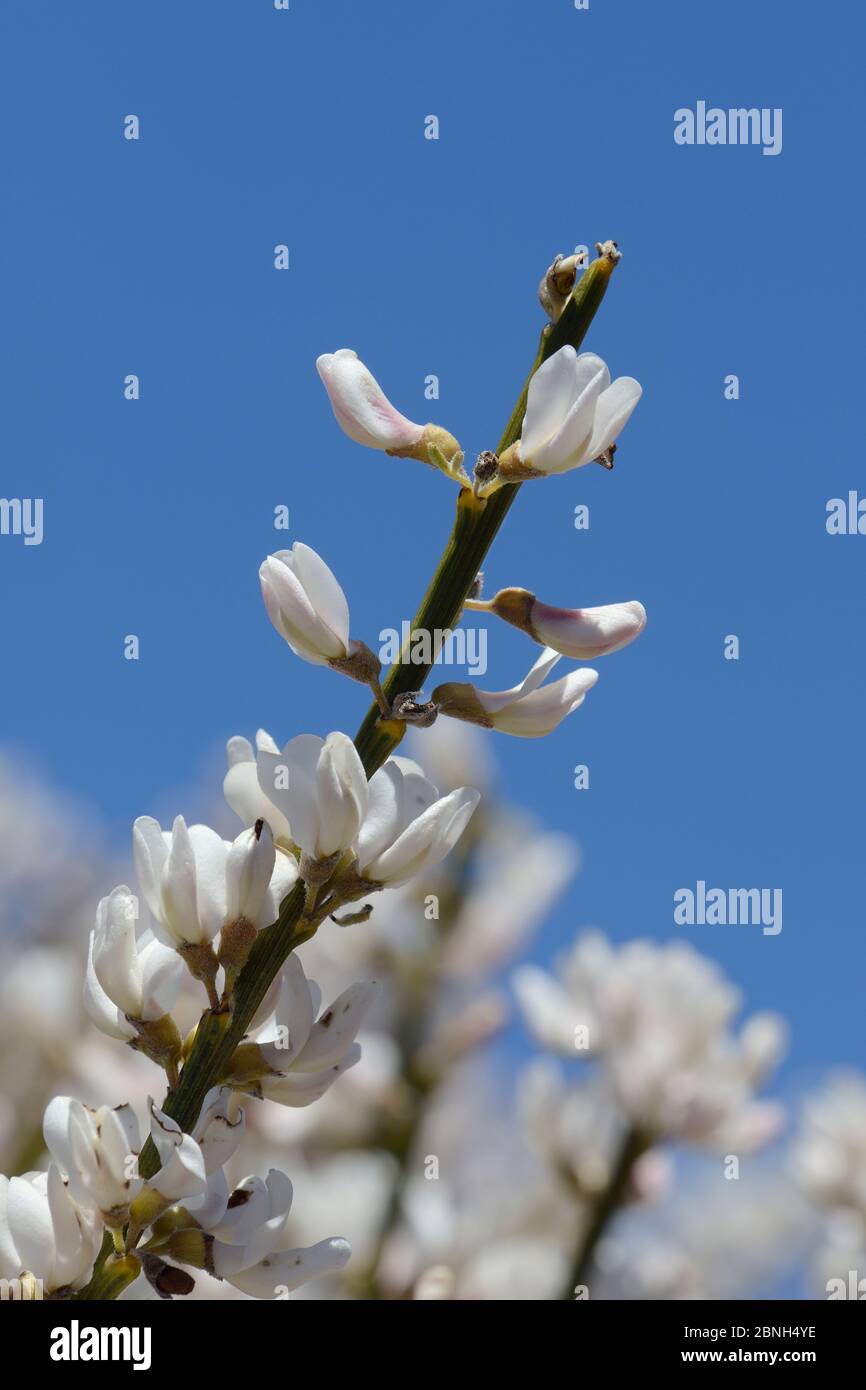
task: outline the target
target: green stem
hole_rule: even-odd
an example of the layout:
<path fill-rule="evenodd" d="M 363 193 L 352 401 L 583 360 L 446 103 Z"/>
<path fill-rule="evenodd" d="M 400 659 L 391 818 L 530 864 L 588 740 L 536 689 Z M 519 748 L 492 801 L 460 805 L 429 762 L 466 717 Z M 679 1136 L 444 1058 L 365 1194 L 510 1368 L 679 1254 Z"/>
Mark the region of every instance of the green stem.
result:
<path fill-rule="evenodd" d="M 166 1099 L 164 1109 L 187 1133 L 191 1131 L 198 1117 L 204 1097 L 223 1073 L 234 1051 L 243 1038 L 254 1015 L 275 976 L 287 957 L 308 935 L 297 930 L 304 903 L 304 886 L 300 881 L 282 903 L 278 920 L 274 925 L 259 933 L 236 983 L 231 1011 L 226 1007 L 206 1013 L 199 1024 L 190 1054 L 183 1068 L 179 1084 Z M 139 1172 L 144 1179 L 153 1176 L 159 1166 L 158 1153 L 149 1138 L 139 1157 Z"/>
<path fill-rule="evenodd" d="M 124 1289 L 137 1278 L 141 1270 L 141 1264 L 137 1257 L 131 1254 L 122 1255 L 107 1253 L 102 1249 L 90 1281 L 86 1287 L 71 1296 L 76 1301 L 111 1301 L 117 1299 Z"/>
<path fill-rule="evenodd" d="M 451 630 L 459 620 L 465 601 L 492 543 L 518 493 L 520 484 L 506 485 L 485 501 L 475 498 L 469 489 L 460 490 L 454 527 L 424 598 L 412 623 L 412 631 L 430 632 Z M 541 363 L 566 344 L 579 348 L 606 291 L 615 262 L 602 255 L 582 274 L 558 323 L 543 330 L 536 358 L 498 446 L 500 454 L 519 438 L 526 409 L 529 382 Z M 369 777 L 379 768 L 401 740 L 405 727 L 396 720 L 383 720 L 378 704 L 372 704 L 354 740 Z M 419 689 L 429 676 L 431 666 L 404 660 L 393 664 L 382 686 L 389 708 L 394 697 L 408 690 Z"/>
<path fill-rule="evenodd" d="M 630 1128 L 626 1133 L 617 1152 L 608 1185 L 592 1208 L 573 1260 L 568 1281 L 561 1296 L 563 1300 L 574 1300 L 575 1290 L 580 1286 L 588 1287 L 588 1277 L 591 1271 L 598 1244 L 612 1218 L 623 1205 L 634 1164 L 646 1151 L 649 1146 L 648 1138 L 634 1128 Z"/>

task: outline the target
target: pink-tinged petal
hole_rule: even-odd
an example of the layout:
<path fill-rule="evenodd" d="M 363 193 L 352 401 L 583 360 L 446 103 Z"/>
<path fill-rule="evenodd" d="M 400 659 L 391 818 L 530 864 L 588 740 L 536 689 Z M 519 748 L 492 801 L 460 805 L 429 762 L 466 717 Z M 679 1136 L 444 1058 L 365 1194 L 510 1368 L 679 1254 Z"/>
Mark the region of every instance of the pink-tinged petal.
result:
<path fill-rule="evenodd" d="M 636 601 L 577 610 L 557 608 L 536 601 L 532 607 L 531 621 L 534 632 L 538 639 L 567 657 L 580 660 L 590 660 L 619 650 L 640 635 L 646 624 L 646 610 Z"/>
<path fill-rule="evenodd" d="M 352 349 L 341 349 L 333 354 L 324 354 L 317 359 L 317 369 L 328 394 L 336 418 L 347 435 L 365 446 L 381 450 L 410 447 L 420 439 L 424 427 L 410 421 L 393 407 L 374 378 Z"/>

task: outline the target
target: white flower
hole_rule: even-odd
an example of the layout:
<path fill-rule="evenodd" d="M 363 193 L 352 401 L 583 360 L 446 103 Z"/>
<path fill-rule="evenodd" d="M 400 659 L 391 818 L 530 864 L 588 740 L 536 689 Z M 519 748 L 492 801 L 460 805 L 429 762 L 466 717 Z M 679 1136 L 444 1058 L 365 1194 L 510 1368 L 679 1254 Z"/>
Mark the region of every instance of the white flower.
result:
<path fill-rule="evenodd" d="M 345 433 L 356 442 L 378 450 L 397 450 L 414 447 L 422 437 L 424 427 L 408 420 L 391 405 L 381 388 L 353 350 L 344 348 L 333 354 L 324 354 L 317 359 L 316 366 L 328 394 L 335 416 Z"/>
<path fill-rule="evenodd" d="M 611 446 L 626 424 L 642 393 L 639 382 L 624 376 L 611 383 L 609 370 L 600 358 L 590 352 L 578 355 L 573 347 L 566 345 L 546 360 L 531 378 L 519 449 L 520 463 L 537 473 L 549 475 L 564 472 L 600 458 Z"/>
<path fill-rule="evenodd" d="M 140 1146 L 139 1125 L 132 1109 L 128 1104 L 113 1108 L 104 1106 L 94 1110 L 68 1097 L 53 1098 L 46 1109 L 43 1124 L 45 1142 L 58 1166 L 68 1179 L 70 1193 L 80 1204 L 96 1207 L 110 1225 L 123 1224 L 129 1204 L 141 1189 L 142 1181 L 137 1174 L 137 1158 Z"/>
<path fill-rule="evenodd" d="M 470 684 L 448 683 L 433 690 L 432 699 L 439 707 L 441 713 L 473 722 L 519 737 L 539 737 L 551 732 L 569 714 L 581 705 L 587 693 L 597 681 L 598 673 L 590 668 L 581 668 L 546 686 L 541 683 L 560 659 L 560 653 L 546 647 L 520 685 L 505 691 L 485 692 Z"/>
<path fill-rule="evenodd" d="M 625 1113 L 651 1138 L 674 1138 L 719 1149 L 741 1152 L 760 1147 L 776 1134 L 783 1117 L 779 1105 L 754 1100 L 753 1093 L 784 1051 L 785 1031 L 781 1018 L 770 1014 L 753 1015 L 737 1037 L 730 1030 L 741 1001 L 716 966 L 686 945 L 634 942 L 617 951 L 593 934 L 579 941 L 563 968 L 563 987 L 547 979 L 533 967 L 525 967 L 518 975 L 518 994 L 531 1028 L 544 1044 L 571 1058 L 597 1054 Z"/>
<path fill-rule="evenodd" d="M 567 657 L 578 660 L 589 660 L 618 651 L 639 636 L 646 625 L 647 618 L 646 611 L 641 603 L 634 601 L 583 609 L 567 609 L 550 606 L 536 599 L 532 602 L 528 620 L 530 634 L 541 644 Z M 491 604 L 495 612 L 496 598 Z"/>
<path fill-rule="evenodd" d="M 102 1225 L 95 1211 L 76 1202 L 56 1164 L 52 1163 L 47 1172 L 33 1172 L 10 1178 L 0 1175 L 0 1279 L 16 1279 L 26 1272 L 41 1280 L 45 1292 L 50 1293 L 63 1289 L 78 1289 L 88 1282 L 102 1239 Z"/>
<path fill-rule="evenodd" d="M 289 741 L 279 754 L 260 748 L 257 761 L 259 784 L 264 795 L 276 805 L 290 825 L 291 838 L 312 860 L 326 859 L 354 845 L 367 808 L 368 787 L 364 769 L 353 743 L 344 733 L 335 732 L 322 739 L 314 735 L 300 735 Z"/>
<path fill-rule="evenodd" d="M 150 1099 L 149 1104 L 151 1120 L 150 1125 L 151 1135 L 160 1159 L 160 1169 L 149 1181 L 148 1186 L 170 1202 L 201 1195 L 206 1189 L 206 1172 L 204 1155 L 194 1137 L 183 1132 L 177 1122 L 163 1112 Z"/>
<path fill-rule="evenodd" d="M 352 1253 L 347 1241 L 334 1237 L 307 1248 L 294 1248 L 289 1245 L 287 1223 L 292 1201 L 292 1186 L 287 1175 L 273 1168 L 264 1182 L 256 1176 L 245 1178 L 233 1192 L 230 1206 L 221 1223 L 210 1229 L 214 1237 L 211 1253 L 213 1272 L 248 1295 L 262 1299 L 279 1298 L 310 1280 L 343 1268 Z"/>
<path fill-rule="evenodd" d="M 104 1030 L 126 1038 L 134 1036 L 135 1031 L 126 1020 L 155 1021 L 171 1011 L 179 993 L 184 973 L 183 965 L 175 952 L 145 932 L 140 940 L 136 940 L 137 900 L 126 886 L 120 886 L 98 903 L 95 928 L 90 937 L 87 982 L 85 988 L 85 1003 L 94 1022 L 102 1028 L 107 1019 L 114 1026 Z"/>
<path fill-rule="evenodd" d="M 329 567 L 315 551 L 297 541 L 291 550 L 281 551 L 265 559 L 259 571 L 263 598 L 271 622 L 296 654 L 315 664 L 323 665 L 331 661 L 343 661 L 350 655 L 349 610 L 345 594 Z"/>
<path fill-rule="evenodd" d="M 182 816 L 177 816 L 170 832 L 164 832 L 152 817 L 138 817 L 133 826 L 134 859 L 141 891 L 156 922 L 168 938 L 180 946 L 210 942 L 223 924 L 226 910 L 226 862 L 229 846 L 216 832 L 204 825 L 187 826 Z"/>
<path fill-rule="evenodd" d="M 258 1041 L 258 1054 L 268 1072 L 258 1083 L 265 1097 L 292 1107 L 302 1107 L 321 1097 L 340 1075 L 359 1060 L 362 1051 L 354 1039 L 379 990 L 375 982 L 353 984 L 345 991 L 317 1018 L 322 996 L 318 986 L 306 979 L 299 957 L 292 953 L 283 967 L 273 1023 Z"/>
<path fill-rule="evenodd" d="M 262 791 L 259 782 L 255 751 L 247 738 L 236 735 L 227 741 L 228 770 L 223 785 L 224 794 L 228 804 L 246 826 L 252 828 L 260 818 L 270 826 L 275 843 L 281 848 L 289 849 L 292 843 L 289 824 L 284 815 Z M 279 754 L 278 745 L 266 731 L 259 729 L 256 734 L 256 750 Z"/>
<path fill-rule="evenodd" d="M 217 1085 L 206 1094 L 193 1134 L 202 1154 L 205 1171 L 208 1175 L 220 1170 L 234 1155 L 245 1135 L 245 1111 L 237 1105 L 232 1088 Z"/>
<path fill-rule="evenodd" d="M 802 1186 L 812 1198 L 829 1207 L 858 1210 L 866 1221 L 866 1080 L 856 1073 L 843 1072 L 831 1078 L 822 1091 L 808 1098 L 804 1105 L 801 1128 L 793 1155 L 794 1172 Z"/>
<path fill-rule="evenodd" d="M 369 784 L 369 806 L 358 840 L 358 870 L 367 881 L 394 887 L 439 864 L 456 844 L 480 800 L 480 793 L 462 786 L 440 799 L 436 787 L 426 778 L 418 765 L 407 758 L 391 757 L 374 775 Z"/>
<path fill-rule="evenodd" d="M 231 845 L 226 860 L 226 923 L 233 923 L 242 920 L 262 929 L 274 923 L 279 915 L 280 904 L 297 882 L 298 870 L 296 860 L 288 854 L 276 853 L 270 827 L 263 823 L 258 831 L 254 828 L 242 832 Z"/>

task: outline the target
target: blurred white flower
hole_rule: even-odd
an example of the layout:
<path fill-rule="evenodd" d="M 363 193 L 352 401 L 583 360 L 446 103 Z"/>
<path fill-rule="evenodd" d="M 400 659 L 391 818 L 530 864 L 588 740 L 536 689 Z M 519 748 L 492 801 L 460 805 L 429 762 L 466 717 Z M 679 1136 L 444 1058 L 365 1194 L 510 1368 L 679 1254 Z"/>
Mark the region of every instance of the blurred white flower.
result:
<path fill-rule="evenodd" d="M 350 655 L 349 610 L 347 599 L 335 576 L 322 558 L 314 550 L 297 541 L 292 548 L 267 557 L 259 571 L 263 599 L 272 624 L 297 655 L 314 664 L 323 665 L 335 660 L 342 661 Z"/>
<path fill-rule="evenodd" d="M 560 659 L 560 653 L 546 647 L 520 684 L 506 691 L 486 692 L 469 683 L 445 683 L 432 692 L 432 701 L 437 704 L 441 713 L 520 737 L 540 737 L 554 730 L 565 717 L 581 705 L 587 693 L 597 681 L 598 673 L 590 668 L 581 668 L 546 686 L 541 684 Z"/>
<path fill-rule="evenodd" d="M 458 909 L 458 916 L 444 943 L 443 968 L 451 975 L 480 974 L 497 968 L 527 945 L 575 872 L 579 858 L 575 843 L 565 835 L 544 833 L 527 821 L 496 812 L 477 848 L 476 871 L 473 882 Z"/>
<path fill-rule="evenodd" d="M 69 1191 L 69 1185 L 56 1165 L 51 1163 L 47 1172 L 33 1172 L 10 1178 L 0 1175 L 0 1278 L 14 1280 L 26 1272 L 43 1282 L 44 1293 L 54 1293 L 64 1289 L 78 1289 L 87 1283 L 102 1242 L 103 1227 L 95 1211 L 76 1202 Z"/>
<path fill-rule="evenodd" d="M 811 1198 L 824 1206 L 854 1209 L 866 1220 L 866 1079 L 854 1072 L 843 1072 L 830 1078 L 824 1087 L 804 1102 L 799 1132 L 792 1153 L 793 1171 L 801 1185 Z"/>
<path fill-rule="evenodd" d="M 278 754 L 261 747 L 257 760 L 259 784 L 264 795 L 276 805 L 288 822 L 293 841 L 313 860 L 324 860 L 355 845 L 367 807 L 368 790 L 366 775 L 352 740 L 342 733 L 334 731 L 324 740 L 314 735 L 299 735 L 289 741 Z"/>
<path fill-rule="evenodd" d="M 579 354 L 567 344 L 545 361 L 532 378 L 529 386 L 527 407 L 518 448 L 520 464 L 536 473 L 548 475 L 561 473 L 581 466 L 604 456 L 625 426 L 642 393 L 639 383 L 628 376 L 611 382 L 610 373 L 603 360 L 591 353 Z"/>
<path fill-rule="evenodd" d="M 544 1044 L 571 1058 L 598 1054 L 627 1116 L 651 1138 L 673 1138 L 739 1153 L 760 1147 L 777 1133 L 783 1120 L 783 1109 L 774 1103 L 754 1101 L 753 1094 L 783 1053 L 787 1034 L 782 1019 L 769 1013 L 752 1016 L 737 1037 L 729 1030 L 740 1005 L 739 995 L 714 964 L 681 942 L 664 945 L 638 941 L 616 951 L 597 935 L 579 941 L 563 970 L 564 988 L 529 966 L 520 972 L 516 987 L 530 1026 Z"/>
<path fill-rule="evenodd" d="M 462 786 L 440 799 L 436 787 L 426 778 L 418 765 L 407 758 L 391 757 L 374 775 L 369 784 L 369 804 L 358 839 L 357 853 L 359 873 L 369 882 L 394 887 L 439 864 L 459 840 L 480 799 L 480 793 Z"/>

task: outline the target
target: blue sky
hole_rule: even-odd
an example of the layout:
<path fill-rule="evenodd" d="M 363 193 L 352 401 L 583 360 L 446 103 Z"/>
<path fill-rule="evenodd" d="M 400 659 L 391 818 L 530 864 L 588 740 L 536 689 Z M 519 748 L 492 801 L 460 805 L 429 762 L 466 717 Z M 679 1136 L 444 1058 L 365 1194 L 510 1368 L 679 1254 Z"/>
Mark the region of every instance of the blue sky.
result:
<path fill-rule="evenodd" d="M 120 847 L 136 815 L 164 809 L 166 788 L 191 784 L 231 733 L 354 730 L 366 704 L 361 689 L 294 660 L 269 626 L 258 595 L 257 565 L 287 538 L 272 530 L 273 507 L 290 507 L 291 533 L 325 553 L 351 598 L 354 632 L 374 644 L 379 630 L 411 616 L 451 523 L 453 489 L 432 471 L 364 451 L 338 433 L 313 366 L 317 353 L 354 346 L 407 415 L 448 425 L 470 453 L 495 445 L 532 356 L 541 321 L 534 288 L 554 252 L 614 236 L 625 254 L 587 345 L 645 387 L 611 475 L 595 467 L 524 488 L 486 567 L 489 590 L 518 583 L 561 605 L 642 599 L 651 620 L 637 644 L 599 663 L 601 679 L 582 710 L 546 741 L 496 740 L 505 791 L 581 841 L 586 867 L 538 943 L 547 958 L 582 924 L 598 924 L 617 938 L 682 935 L 723 962 L 754 1007 L 779 1007 L 794 1024 L 788 1082 L 840 1061 L 862 1063 L 863 560 L 866 537 L 826 535 L 825 503 L 865 484 L 857 420 L 862 317 L 861 16 L 839 3 L 730 2 L 711 11 L 688 0 L 593 0 L 587 13 L 562 0 L 419 4 L 297 0 L 282 14 L 266 0 L 191 5 L 93 0 L 87 6 L 7 0 L 0 21 L 4 268 L 2 494 L 45 498 L 44 544 L 0 536 L 3 739 L 99 812 Z M 673 892 L 701 879 L 715 886 L 783 888 L 783 933 L 765 938 L 757 927 L 673 927 Z M 753 147 L 677 147 L 673 111 L 697 103 L 783 108 L 784 150 L 773 159 Z M 520 633 L 492 628 L 488 689 L 513 684 L 533 658 Z M 590 791 L 572 789 L 575 763 L 590 765 Z M 273 270 L 274 244 L 290 246 L 291 270 Z M 423 401 L 426 374 L 440 376 L 440 402 Z M 141 400 L 124 401 L 123 378 L 140 375 Z M 127 633 L 140 636 L 140 661 L 122 659 Z M 740 376 L 740 400 L 723 399 L 725 374 Z M 574 531 L 574 506 L 590 506 L 590 530 Z M 723 639 L 740 637 L 740 661 L 723 660 Z M 139 142 L 122 138 L 128 113 L 142 122 Z M 439 116 L 440 140 L 423 139 L 426 115 Z"/>

